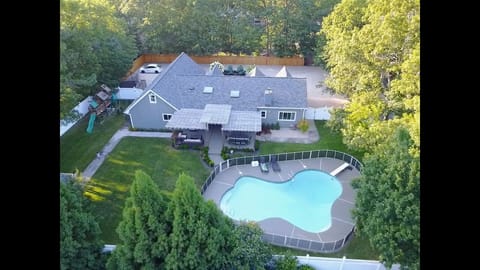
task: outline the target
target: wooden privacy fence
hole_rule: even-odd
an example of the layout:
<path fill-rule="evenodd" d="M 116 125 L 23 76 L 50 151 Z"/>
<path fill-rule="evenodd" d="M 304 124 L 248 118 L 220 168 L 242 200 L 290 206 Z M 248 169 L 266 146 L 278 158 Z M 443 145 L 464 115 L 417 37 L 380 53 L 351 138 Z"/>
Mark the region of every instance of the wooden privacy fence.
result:
<path fill-rule="evenodd" d="M 201 64 L 209 64 L 215 61 L 218 61 L 225 65 L 227 64 L 238 65 L 240 64 L 245 65 L 267 65 L 304 66 L 304 57 L 285 57 L 285 58 L 266 56 L 190 56 L 196 63 Z M 132 74 L 142 66 L 146 63 L 171 63 L 179 54 L 143 54 L 133 62 L 131 69 L 128 72 L 125 77 L 126 78 Z"/>

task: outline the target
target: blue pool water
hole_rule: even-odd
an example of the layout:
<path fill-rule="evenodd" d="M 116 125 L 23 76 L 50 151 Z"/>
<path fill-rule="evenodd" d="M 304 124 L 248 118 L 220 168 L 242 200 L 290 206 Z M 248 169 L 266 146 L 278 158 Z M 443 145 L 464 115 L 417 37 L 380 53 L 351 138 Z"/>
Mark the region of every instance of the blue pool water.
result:
<path fill-rule="evenodd" d="M 342 193 L 342 187 L 339 181 L 334 177 L 321 171 L 313 170 L 305 170 L 296 174 L 293 178 L 288 181 L 280 183 L 275 183 L 266 181 L 253 177 L 241 177 L 236 183 L 233 188 L 226 192 L 223 196 L 220 203 L 220 208 L 226 215 L 235 220 L 252 221 L 260 221 L 269 218 L 277 217 L 283 219 L 308 232 L 317 233 L 327 230 L 331 225 L 331 210 L 333 203 Z"/>

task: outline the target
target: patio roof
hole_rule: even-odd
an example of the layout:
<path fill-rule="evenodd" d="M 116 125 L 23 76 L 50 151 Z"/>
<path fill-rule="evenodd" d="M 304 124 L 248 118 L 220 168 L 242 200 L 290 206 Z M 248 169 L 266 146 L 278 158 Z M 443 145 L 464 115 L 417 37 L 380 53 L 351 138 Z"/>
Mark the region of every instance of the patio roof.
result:
<path fill-rule="evenodd" d="M 201 117 L 199 121 L 200 123 L 213 124 L 221 124 L 223 125 L 228 123 L 229 121 L 231 110 L 231 105 L 223 104 L 206 104 L 202 114 L 200 112 Z"/>
<path fill-rule="evenodd" d="M 261 131 L 261 116 L 260 112 L 256 111 L 231 111 L 229 122 L 222 126 L 222 130 L 227 131 L 240 131 L 253 132 L 257 132 Z"/>
<path fill-rule="evenodd" d="M 166 128 L 173 129 L 183 129 L 196 130 L 194 129 L 202 130 L 206 130 L 207 128 L 205 124 L 200 122 L 200 118 L 202 117 L 203 110 L 197 109 L 180 109 L 173 114 L 169 122 L 165 126 Z"/>

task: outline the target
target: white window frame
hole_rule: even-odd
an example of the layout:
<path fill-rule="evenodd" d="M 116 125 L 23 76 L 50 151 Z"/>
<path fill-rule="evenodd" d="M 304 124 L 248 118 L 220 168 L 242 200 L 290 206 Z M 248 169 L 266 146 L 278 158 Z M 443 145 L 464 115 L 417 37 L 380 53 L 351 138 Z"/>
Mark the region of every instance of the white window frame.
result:
<path fill-rule="evenodd" d="M 296 111 L 279 111 L 278 114 L 278 121 L 296 121 Z M 280 115 L 283 113 L 283 114 L 288 113 L 294 114 L 292 115 L 294 116 L 293 119 L 280 119 Z"/>
<path fill-rule="evenodd" d="M 263 119 L 266 119 L 267 117 L 267 111 L 265 110 L 260 110 L 261 114 L 261 116 L 263 112 L 264 114 L 265 115 L 260 117 Z"/>
<path fill-rule="evenodd" d="M 170 120 L 172 116 L 172 114 L 170 114 L 162 113 L 162 117 L 163 121 L 169 121 L 170 121 Z M 167 120 L 165 118 L 166 116 L 170 116 L 171 117 Z"/>
<path fill-rule="evenodd" d="M 151 104 L 156 104 L 157 102 L 157 100 L 156 95 L 152 94 L 149 95 L 149 100 Z M 152 102 L 152 97 L 154 97 L 153 101 Z"/>

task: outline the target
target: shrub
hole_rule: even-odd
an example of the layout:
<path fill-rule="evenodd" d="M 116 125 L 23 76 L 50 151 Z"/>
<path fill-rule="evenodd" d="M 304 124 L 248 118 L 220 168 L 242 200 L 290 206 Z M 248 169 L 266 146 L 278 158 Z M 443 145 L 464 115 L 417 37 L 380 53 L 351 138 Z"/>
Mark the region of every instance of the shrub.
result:
<path fill-rule="evenodd" d="M 297 127 L 302 131 L 300 132 L 304 133 L 308 130 L 309 126 L 309 124 L 307 120 L 306 119 L 302 119 L 297 125 Z"/>
<path fill-rule="evenodd" d="M 254 147 L 256 152 L 257 150 L 258 152 L 260 145 L 260 141 L 259 140 L 255 140 Z"/>

